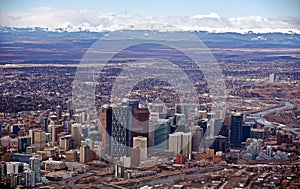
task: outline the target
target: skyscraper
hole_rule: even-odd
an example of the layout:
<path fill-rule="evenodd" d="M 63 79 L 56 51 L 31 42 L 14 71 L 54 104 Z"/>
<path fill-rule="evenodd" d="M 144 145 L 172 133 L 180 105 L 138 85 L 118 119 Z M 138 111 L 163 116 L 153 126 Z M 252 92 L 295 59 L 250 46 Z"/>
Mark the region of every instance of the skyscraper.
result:
<path fill-rule="evenodd" d="M 146 160 L 147 158 L 147 138 L 145 137 L 139 136 L 137 137 L 133 137 L 133 148 L 134 148 L 138 147 L 140 150 L 140 160 Z"/>
<path fill-rule="evenodd" d="M 130 148 L 130 141 L 129 122 L 129 107 L 125 105 L 120 105 L 122 106 L 113 107 L 112 130 L 112 136 L 111 134 L 112 140 L 112 157 L 130 156 L 131 153 L 129 152 Z"/>
<path fill-rule="evenodd" d="M 19 137 L 18 140 L 18 152 L 21 153 L 26 152 L 26 147 L 30 146 L 31 144 L 31 138 L 29 136 L 25 136 L 23 137 Z"/>
<path fill-rule="evenodd" d="M 169 150 L 174 152 L 174 155 L 176 155 L 180 153 L 185 155 L 188 156 L 191 152 L 191 144 L 192 136 L 191 132 L 186 133 L 180 132 L 176 132 L 172 134 L 169 134 Z"/>
<path fill-rule="evenodd" d="M 34 173 L 35 182 L 37 182 L 37 183 L 41 181 L 40 170 L 41 170 L 40 157 L 37 155 L 32 157 L 31 156 L 29 166 L 31 171 L 35 172 Z"/>
<path fill-rule="evenodd" d="M 78 147 L 81 145 L 82 135 L 81 137 L 82 129 L 81 131 L 82 125 L 77 123 L 76 124 L 72 124 L 71 129 L 71 133 L 73 140 L 74 138 L 75 146 Z"/>
<path fill-rule="evenodd" d="M 56 110 L 56 115 L 58 120 L 61 119 L 62 115 L 62 113 L 61 106 L 59 105 L 57 105 Z"/>
<path fill-rule="evenodd" d="M 147 138 L 149 137 L 148 133 L 149 127 L 149 119 L 150 113 L 148 109 L 149 108 L 134 108 L 133 114 L 134 116 L 133 124 L 132 129 L 132 133 L 131 135 L 133 140 L 133 137 L 142 136 Z"/>
<path fill-rule="evenodd" d="M 192 144 L 192 151 L 196 152 L 200 152 L 200 147 L 203 136 L 203 130 L 200 126 L 196 126 L 191 129 L 193 129 Z"/>
<path fill-rule="evenodd" d="M 231 119 L 231 133 L 230 138 L 231 146 L 236 147 L 241 147 L 242 137 L 242 130 L 243 114 L 235 112 L 235 113 L 232 114 Z"/>
<path fill-rule="evenodd" d="M 0 122 L 0 138 L 2 138 L 2 124 Z"/>
<path fill-rule="evenodd" d="M 107 105 L 103 105 L 101 108 L 101 121 L 102 129 L 101 127 L 102 139 L 102 148 L 104 149 L 104 153 L 109 156 L 111 157 L 111 145 L 112 127 L 112 109 L 111 107 Z"/>
<path fill-rule="evenodd" d="M 43 150 L 46 144 L 46 132 L 41 130 L 42 129 L 30 129 L 29 131 L 29 135 L 31 138 L 31 144 L 34 144 L 36 146 L 36 150 L 38 151 Z"/>

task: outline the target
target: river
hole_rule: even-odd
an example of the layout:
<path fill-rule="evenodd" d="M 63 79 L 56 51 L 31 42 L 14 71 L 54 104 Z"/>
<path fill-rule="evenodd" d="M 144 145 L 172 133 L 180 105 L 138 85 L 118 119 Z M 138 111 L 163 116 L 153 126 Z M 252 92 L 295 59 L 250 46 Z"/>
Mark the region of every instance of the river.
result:
<path fill-rule="evenodd" d="M 263 111 L 248 115 L 247 118 L 249 119 L 253 119 L 258 123 L 262 124 L 266 126 L 275 126 L 275 125 L 269 122 L 263 118 L 264 116 L 268 114 L 276 111 L 280 111 L 286 108 L 291 108 L 295 107 L 288 101 L 286 100 L 277 101 L 280 103 L 284 103 L 284 106 L 271 109 Z"/>

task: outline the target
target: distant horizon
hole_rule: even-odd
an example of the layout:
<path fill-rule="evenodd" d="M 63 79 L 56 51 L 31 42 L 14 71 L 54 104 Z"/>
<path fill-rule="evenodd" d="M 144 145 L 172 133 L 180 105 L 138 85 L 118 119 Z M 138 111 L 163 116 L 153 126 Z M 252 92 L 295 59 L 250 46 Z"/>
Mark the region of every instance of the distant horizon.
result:
<path fill-rule="evenodd" d="M 274 18 L 284 16 L 293 16 L 295 17 L 300 16 L 300 12 L 298 9 L 300 6 L 300 1 L 296 0 L 291 0 L 287 1 L 283 0 L 253 0 L 249 1 L 243 0 L 228 0 L 224 1 L 214 0 L 191 0 L 187 1 L 181 0 L 166 0 L 162 1 L 158 0 L 149 1 L 139 0 L 132 0 L 128 1 L 118 0 L 107 1 L 99 0 L 90 0 L 86 1 L 76 0 L 71 1 L 55 0 L 32 0 L 28 1 L 8 0 L 2 0 L 0 3 L 0 13 L 19 13 L 31 11 L 43 7 L 57 9 L 57 10 L 64 9 L 74 9 L 90 11 L 107 13 L 119 15 L 128 15 L 132 16 L 136 15 L 145 16 L 185 16 L 206 15 L 211 13 L 215 13 L 225 18 L 236 17 L 258 16 L 266 18 Z"/>
<path fill-rule="evenodd" d="M 71 32 L 82 31 L 93 31 L 97 32 L 118 30 L 126 28 L 139 29 L 140 25 L 147 25 L 149 29 L 149 24 L 163 26 L 159 30 L 172 26 L 178 30 L 189 31 L 205 31 L 217 33 L 226 32 L 246 33 L 250 31 L 257 33 L 267 33 L 271 32 L 290 33 L 300 33 L 300 11 L 297 10 L 300 5 L 300 1 L 295 0 L 287 1 L 280 0 L 276 1 L 264 0 L 243 1 L 239 0 L 220 1 L 214 0 L 192 0 L 185 2 L 181 0 L 165 1 L 140 1 L 136 0 L 128 1 L 118 1 L 116 0 L 108 2 L 91 0 L 85 2 L 77 0 L 71 2 L 67 1 L 47 1 L 37 0 L 27 1 L 5 0 L 0 2 L 0 27 L 33 28 L 37 27 L 46 28 L 50 31 L 55 31 L 61 28 L 65 31 Z"/>

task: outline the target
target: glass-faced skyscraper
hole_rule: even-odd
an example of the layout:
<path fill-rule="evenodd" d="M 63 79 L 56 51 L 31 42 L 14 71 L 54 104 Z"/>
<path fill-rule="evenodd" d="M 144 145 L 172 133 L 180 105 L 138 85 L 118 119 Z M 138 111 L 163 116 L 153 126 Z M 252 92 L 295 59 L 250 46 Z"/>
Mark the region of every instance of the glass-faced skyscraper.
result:
<path fill-rule="evenodd" d="M 232 147 L 241 147 L 242 137 L 242 130 L 243 114 L 239 113 L 233 113 L 231 117 L 231 128 L 230 143 Z"/>

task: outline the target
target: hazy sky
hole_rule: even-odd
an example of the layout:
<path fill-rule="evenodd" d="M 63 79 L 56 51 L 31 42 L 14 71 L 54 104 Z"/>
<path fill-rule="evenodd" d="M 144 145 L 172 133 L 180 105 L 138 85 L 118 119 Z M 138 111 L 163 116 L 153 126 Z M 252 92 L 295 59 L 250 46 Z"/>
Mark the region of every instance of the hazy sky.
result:
<path fill-rule="evenodd" d="M 89 10 L 108 12 L 116 14 L 138 15 L 157 16 L 189 16 L 201 14 L 208 14 L 213 12 L 223 17 L 252 16 L 260 16 L 270 18 L 281 16 L 300 16 L 300 0 L 104 0 L 106 1 L 100 0 L 0 0 L 0 12 L 21 12 L 28 11 L 34 8 L 43 7 L 49 7 L 62 9 L 67 8 L 75 8 Z"/>
<path fill-rule="evenodd" d="M 250 31 L 262 33 L 269 32 L 300 33 L 300 0 L 146 0 L 61 0 L 0 0 L 0 26 L 5 26 L 21 28 L 26 27 L 36 27 L 47 28 L 52 31 L 63 27 L 65 31 L 112 31 L 120 29 L 136 27 L 140 25 L 159 24 L 173 26 L 181 30 L 190 31 L 199 30 L 213 32 L 237 32 L 244 33 Z"/>

